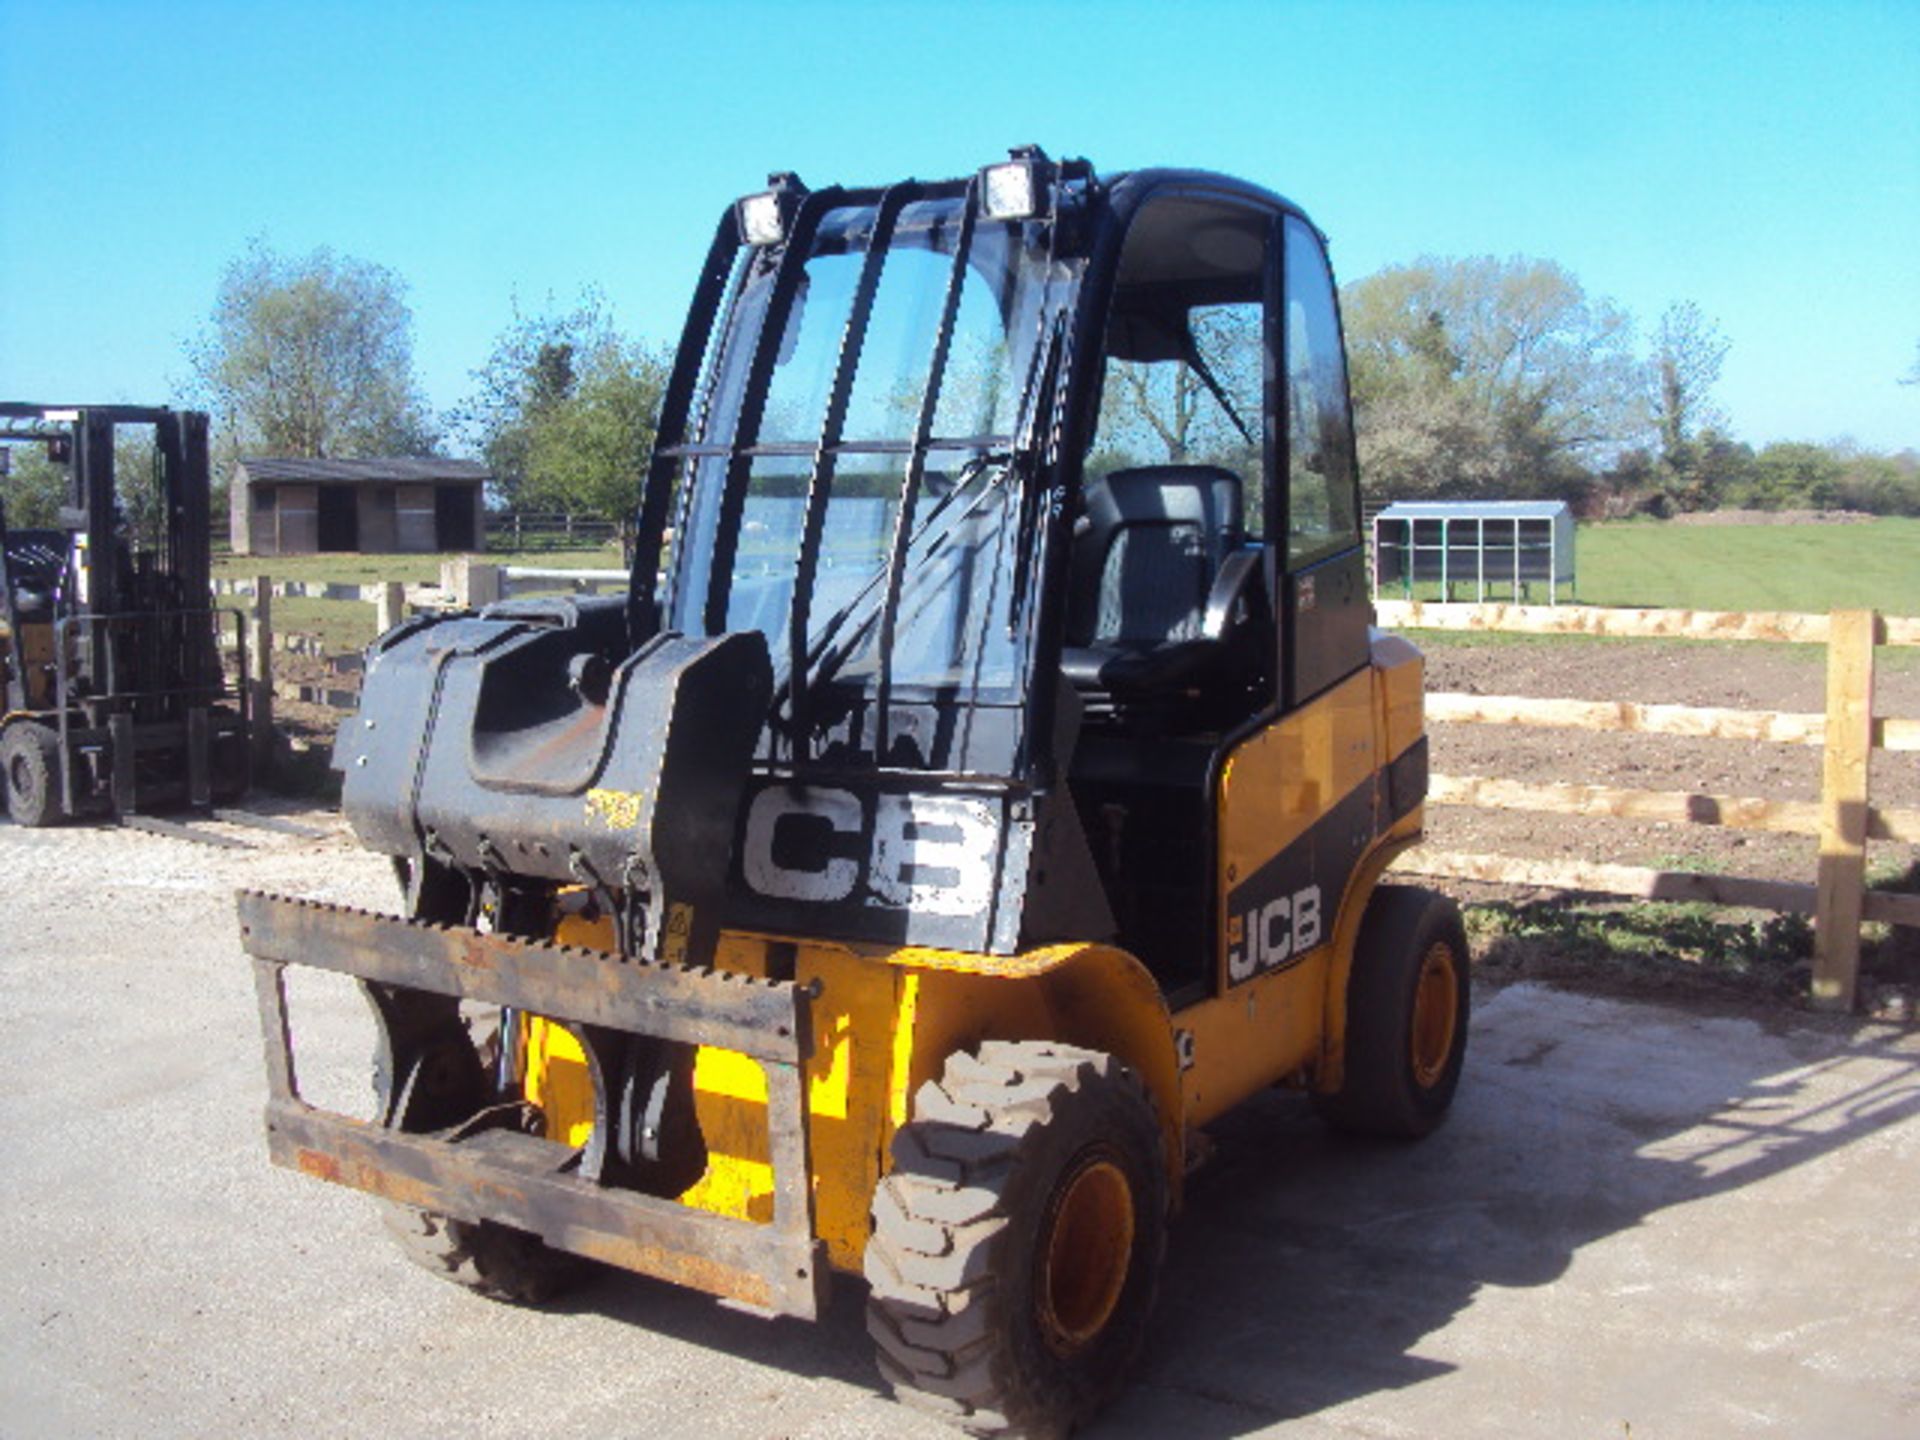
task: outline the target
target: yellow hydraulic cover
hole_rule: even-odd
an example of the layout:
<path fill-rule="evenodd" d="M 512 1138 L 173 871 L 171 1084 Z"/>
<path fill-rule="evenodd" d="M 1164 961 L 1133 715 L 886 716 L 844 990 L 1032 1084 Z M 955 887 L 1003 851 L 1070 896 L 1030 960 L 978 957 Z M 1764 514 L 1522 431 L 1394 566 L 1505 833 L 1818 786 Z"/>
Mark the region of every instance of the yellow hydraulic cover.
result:
<path fill-rule="evenodd" d="M 1109 947 L 1065 944 L 1004 958 L 906 947 L 891 950 L 725 933 L 715 958 L 717 968 L 764 976 L 775 953 L 791 956 L 794 980 L 816 992 L 809 1008 L 813 1033 L 805 1075 L 815 1232 L 836 1268 L 858 1271 L 868 1236 L 872 1195 L 884 1168 L 893 1133 L 909 1116 L 913 1091 L 938 1073 L 948 1054 L 988 1039 L 1054 1039 L 1109 1050 L 1137 1068 L 1159 1104 L 1172 1175 L 1179 1176 L 1182 1155 L 1178 1080 L 1171 1030 L 1160 992 L 1136 960 Z M 759 1223 L 771 1221 L 774 1189 L 767 1125 L 767 1076 L 757 1061 L 736 1052 L 701 1046 L 694 1066 L 695 1112 L 708 1152 L 707 1170 L 677 1198 L 690 1207 Z M 529 1017 L 523 1024 L 526 1096 L 542 1107 L 547 1137 L 578 1147 L 591 1135 L 593 1092 L 580 1047 L 562 1027 Z M 556 929 L 558 943 L 611 949 L 611 925 L 569 916 Z"/>
<path fill-rule="evenodd" d="M 814 1033 L 806 1077 L 816 1232 L 836 1266 L 857 1269 L 869 1226 L 868 1211 L 886 1137 L 897 1024 L 907 979 L 903 972 L 838 946 L 797 945 L 794 978 L 818 992 L 810 1008 Z M 707 1170 L 679 1199 L 695 1208 L 763 1224 L 772 1221 L 774 1191 L 767 1120 L 767 1078 L 759 1062 L 736 1052 L 700 1046 L 694 1063 L 695 1113 L 708 1150 Z M 578 1147 L 592 1132 L 593 1087 L 579 1043 L 561 1027 L 536 1016 L 524 1021 L 525 1094 L 543 1110 L 546 1137 Z M 724 934 L 716 959 L 718 968 L 755 975 L 767 974 L 770 941 Z M 557 927 L 555 940 L 563 944 L 612 949 L 611 923 L 568 916 Z"/>

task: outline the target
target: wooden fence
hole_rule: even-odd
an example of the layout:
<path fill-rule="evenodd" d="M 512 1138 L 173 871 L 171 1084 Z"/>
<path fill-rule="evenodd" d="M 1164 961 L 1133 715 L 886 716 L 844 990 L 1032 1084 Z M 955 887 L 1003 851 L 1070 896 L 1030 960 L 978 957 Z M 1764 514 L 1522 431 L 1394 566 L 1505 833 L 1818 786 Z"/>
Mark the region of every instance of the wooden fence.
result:
<path fill-rule="evenodd" d="M 1569 728 L 1820 747 L 1823 752 L 1821 799 L 1805 801 L 1441 774 L 1431 776 L 1430 803 L 1803 835 L 1820 840 L 1815 878 L 1804 882 L 1415 848 L 1396 864 L 1402 873 L 1577 892 L 1807 913 L 1815 916 L 1814 1004 L 1851 1010 L 1856 996 L 1863 922 L 1920 927 L 1920 897 L 1866 889 L 1868 843 L 1920 844 L 1920 810 L 1873 806 L 1868 790 L 1872 750 L 1920 752 L 1920 719 L 1878 716 L 1872 706 L 1877 646 L 1920 647 L 1920 619 L 1849 610 L 1825 615 L 1381 602 L 1376 607 L 1381 625 L 1399 628 L 1822 644 L 1828 649 L 1825 713 L 1431 692 L 1425 699 L 1428 722 Z M 484 606 L 520 589 L 593 591 L 624 586 L 626 573 L 497 566 L 462 557 L 445 563 L 440 587 L 353 586 L 376 604 L 379 630 L 396 623 L 411 608 Z M 354 704 L 353 690 L 310 686 L 281 688 L 281 697 L 340 707 Z M 249 648 L 255 657 L 270 657 L 276 647 L 269 605 L 256 602 Z M 257 679 L 256 704 L 269 716 L 276 687 L 269 667 Z M 262 577 L 235 588 L 269 596 L 283 589 Z"/>
<path fill-rule="evenodd" d="M 1813 1002 L 1821 1008 L 1852 1009 L 1857 991 L 1862 923 L 1870 920 L 1920 928 L 1920 897 L 1866 889 L 1867 844 L 1876 841 L 1920 845 L 1920 810 L 1874 807 L 1868 794 L 1872 750 L 1920 752 L 1920 720 L 1875 715 L 1873 695 L 1876 646 L 1920 646 L 1920 620 L 1852 609 L 1819 615 L 1380 602 L 1379 623 L 1400 628 L 1824 644 L 1827 651 L 1826 709 L 1821 714 L 1547 698 L 1433 693 L 1426 698 L 1429 722 L 1533 726 L 1673 735 L 1821 747 L 1823 753 L 1821 799 L 1816 802 L 1434 774 L 1430 803 L 1680 824 L 1695 824 L 1818 837 L 1819 853 L 1815 879 L 1806 883 L 1416 848 L 1396 868 L 1412 874 L 1628 897 L 1681 900 L 1812 914 L 1815 918 Z"/>
<path fill-rule="evenodd" d="M 531 551 L 602 548 L 619 542 L 620 530 L 616 521 L 600 517 L 512 512 L 489 512 L 486 521 L 487 549 L 495 551 L 526 552 Z"/>

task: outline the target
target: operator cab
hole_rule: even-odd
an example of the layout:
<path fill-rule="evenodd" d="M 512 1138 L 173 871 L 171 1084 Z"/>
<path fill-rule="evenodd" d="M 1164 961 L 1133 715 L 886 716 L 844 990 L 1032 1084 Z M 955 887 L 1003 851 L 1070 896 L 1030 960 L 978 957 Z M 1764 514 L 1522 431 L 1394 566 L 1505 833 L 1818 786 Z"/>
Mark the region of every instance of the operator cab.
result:
<path fill-rule="evenodd" d="M 1334 292 L 1318 232 L 1281 202 L 1212 177 L 1141 176 L 1116 186 L 1116 206 L 1140 186 L 1115 269 L 1069 573 L 1069 604 L 1061 668 L 1086 708 L 1069 780 L 1114 912 L 1120 942 L 1146 962 L 1174 998 L 1206 993 L 1207 956 L 1196 954 L 1190 937 L 1206 931 L 1214 885 L 1213 824 L 1219 768 L 1236 732 L 1282 713 L 1367 663 L 1355 460 Z"/>
<path fill-rule="evenodd" d="M 743 802 L 728 911 L 747 929 L 1003 953 L 1062 939 L 1111 939 L 1144 960 L 1172 998 L 1207 993 L 1220 956 L 1194 938 L 1221 932 L 1216 834 L 1223 769 L 1232 746 L 1367 665 L 1368 645 L 1353 442 L 1335 296 L 1320 235 L 1297 209 L 1265 190 L 1217 175 L 1164 169 L 1109 177 L 1029 148 L 967 180 L 814 191 L 782 174 L 722 221 L 683 337 L 643 503 L 627 619 L 631 650 L 663 631 L 699 638 L 749 631 L 766 637 L 774 692 Z"/>

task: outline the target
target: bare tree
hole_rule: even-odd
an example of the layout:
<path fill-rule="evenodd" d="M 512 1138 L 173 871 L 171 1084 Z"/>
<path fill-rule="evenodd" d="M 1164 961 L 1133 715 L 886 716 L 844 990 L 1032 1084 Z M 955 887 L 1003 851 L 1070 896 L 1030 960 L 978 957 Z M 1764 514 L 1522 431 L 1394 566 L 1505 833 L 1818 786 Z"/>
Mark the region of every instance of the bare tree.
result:
<path fill-rule="evenodd" d="M 1713 321 L 1707 318 L 1693 301 L 1671 303 L 1661 316 L 1655 331 L 1652 364 L 1652 411 L 1663 458 L 1675 468 L 1683 467 L 1687 448 L 1704 430 L 1722 428 L 1726 418 L 1711 401 L 1711 390 L 1719 377 L 1729 344 Z"/>

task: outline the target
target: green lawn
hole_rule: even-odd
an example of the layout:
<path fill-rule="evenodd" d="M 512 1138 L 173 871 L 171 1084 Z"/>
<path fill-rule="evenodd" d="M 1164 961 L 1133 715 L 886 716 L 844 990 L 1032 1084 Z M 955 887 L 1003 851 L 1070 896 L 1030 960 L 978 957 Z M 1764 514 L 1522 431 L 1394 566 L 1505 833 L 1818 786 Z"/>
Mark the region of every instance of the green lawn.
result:
<path fill-rule="evenodd" d="M 1893 615 L 1920 615 L 1920 519 L 1892 518 L 1854 524 L 1716 526 L 1640 521 L 1581 525 L 1576 537 L 1577 601 L 1598 605 L 1746 611 L 1763 610 L 1820 613 L 1836 608 L 1874 608 Z"/>
<path fill-rule="evenodd" d="M 212 569 L 216 578 L 239 579 L 265 575 L 274 580 L 326 581 L 363 585 L 387 581 L 439 583 L 441 555 L 329 554 L 279 557 L 216 555 Z M 374 638 L 376 610 L 372 602 L 283 596 L 273 601 L 274 628 L 278 633 L 319 635 L 331 651 L 345 653 L 362 648 Z M 617 546 L 600 549 L 487 554 L 486 563 L 561 569 L 626 569 Z M 250 611 L 251 603 L 245 596 L 220 596 L 216 603 Z"/>

